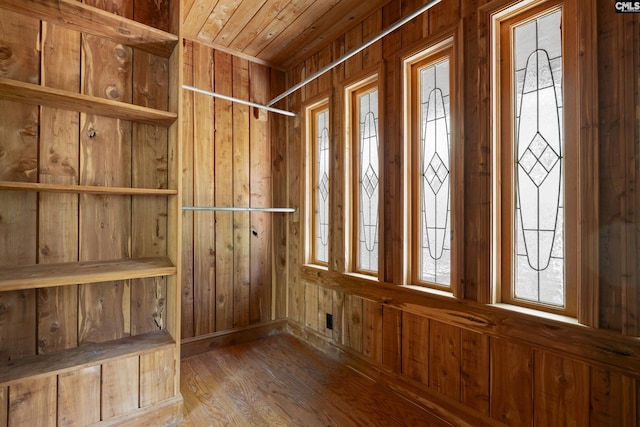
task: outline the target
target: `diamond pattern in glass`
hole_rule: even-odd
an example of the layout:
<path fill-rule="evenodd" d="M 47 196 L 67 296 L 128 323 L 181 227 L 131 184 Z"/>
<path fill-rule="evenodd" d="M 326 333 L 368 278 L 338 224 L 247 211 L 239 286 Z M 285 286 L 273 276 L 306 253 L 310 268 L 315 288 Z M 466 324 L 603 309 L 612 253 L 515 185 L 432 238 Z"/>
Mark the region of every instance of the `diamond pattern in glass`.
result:
<path fill-rule="evenodd" d="M 532 140 L 518 162 L 526 174 L 537 187 L 540 187 L 559 160 L 560 158 L 543 136 L 538 132 Z"/>
<path fill-rule="evenodd" d="M 432 190 L 434 194 L 439 194 L 438 193 L 448 176 L 449 171 L 444 163 L 438 154 L 439 153 L 434 153 L 424 173 L 424 177 Z"/>

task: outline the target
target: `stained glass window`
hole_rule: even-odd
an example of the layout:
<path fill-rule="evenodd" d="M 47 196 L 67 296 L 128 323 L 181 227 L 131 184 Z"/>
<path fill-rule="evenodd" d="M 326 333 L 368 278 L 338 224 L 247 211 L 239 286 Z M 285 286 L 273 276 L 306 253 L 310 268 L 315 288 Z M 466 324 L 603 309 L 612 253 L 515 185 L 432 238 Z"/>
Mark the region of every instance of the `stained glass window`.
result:
<path fill-rule="evenodd" d="M 376 88 L 357 95 L 357 106 L 359 121 L 359 144 L 358 173 L 359 177 L 358 202 L 359 217 L 357 221 L 358 227 L 357 266 L 358 271 L 373 272 L 378 271 L 378 235 L 379 213 L 379 161 L 378 90 Z"/>
<path fill-rule="evenodd" d="M 561 10 L 557 10 L 515 26 L 513 30 L 514 114 L 514 148 L 516 208 L 515 213 L 515 251 L 514 298 L 558 306 L 564 306 L 564 243 L 563 239 L 564 219 L 563 132 L 561 27 Z"/>
<path fill-rule="evenodd" d="M 450 286 L 451 268 L 450 156 L 451 151 L 450 140 L 450 101 L 449 82 L 450 74 L 449 59 L 446 58 L 421 69 L 419 73 L 420 119 L 420 165 L 419 169 L 420 191 L 420 244 L 419 259 L 421 280 L 444 286 Z"/>
<path fill-rule="evenodd" d="M 329 203 L 329 115 L 327 109 L 314 113 L 315 121 L 315 163 L 315 198 L 314 202 L 315 206 L 314 218 L 315 224 L 315 261 L 324 263 L 328 263 Z"/>

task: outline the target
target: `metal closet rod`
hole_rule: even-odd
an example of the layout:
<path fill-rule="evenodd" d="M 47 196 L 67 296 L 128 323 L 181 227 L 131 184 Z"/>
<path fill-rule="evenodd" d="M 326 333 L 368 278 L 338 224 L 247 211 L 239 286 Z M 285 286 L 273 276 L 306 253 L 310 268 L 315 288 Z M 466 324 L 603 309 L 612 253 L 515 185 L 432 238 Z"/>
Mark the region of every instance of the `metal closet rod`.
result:
<path fill-rule="evenodd" d="M 284 92 L 271 100 L 266 105 L 270 107 L 276 103 L 325 73 L 342 63 L 402 26 L 426 11 L 441 1 L 442 0 L 432 0 L 427 3 L 407 16 L 397 21 L 377 35 L 368 41 L 334 61 Z"/>
<path fill-rule="evenodd" d="M 251 207 L 227 207 L 205 206 L 183 206 L 182 209 L 184 211 L 229 211 L 252 212 L 262 212 L 285 213 L 292 213 L 297 210 L 294 208 L 273 208 Z"/>
<path fill-rule="evenodd" d="M 288 116 L 295 117 L 296 115 L 295 113 L 280 109 L 248 101 L 214 92 L 201 89 L 191 86 L 187 85 L 183 85 L 182 88 L 188 90 L 199 93 L 222 99 L 229 101 L 238 103 L 280 114 Z"/>

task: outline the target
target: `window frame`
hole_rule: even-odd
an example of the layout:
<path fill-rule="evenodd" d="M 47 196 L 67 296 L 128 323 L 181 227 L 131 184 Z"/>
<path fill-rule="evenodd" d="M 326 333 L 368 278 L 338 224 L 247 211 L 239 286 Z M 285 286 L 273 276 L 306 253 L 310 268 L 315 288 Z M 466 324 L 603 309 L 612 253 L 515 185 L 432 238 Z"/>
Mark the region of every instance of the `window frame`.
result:
<path fill-rule="evenodd" d="M 373 73 L 344 88 L 345 109 L 345 134 L 347 154 L 346 194 L 347 199 L 345 205 L 348 212 L 347 219 L 347 240 L 345 245 L 346 265 L 347 271 L 371 277 L 379 277 L 381 269 L 383 244 L 382 240 L 383 210 L 383 193 L 382 189 L 383 181 L 383 164 L 382 160 L 383 136 L 381 89 L 377 73 Z M 359 105 L 358 98 L 361 94 L 369 92 L 375 88 L 378 94 L 378 177 L 379 181 L 378 190 L 378 230 L 377 234 L 378 258 L 376 270 L 365 270 L 358 267 L 358 261 L 360 253 L 359 236 L 360 217 L 359 213 L 360 205 L 360 163 L 359 159 L 360 145 Z"/>
<path fill-rule="evenodd" d="M 459 42 L 462 32 L 462 25 L 458 25 L 452 30 L 431 39 L 426 45 L 423 43 L 402 58 L 402 64 L 404 76 L 404 129 L 405 144 L 404 155 L 405 173 L 403 178 L 405 195 L 404 218 L 407 225 L 403 231 L 405 253 L 409 255 L 405 261 L 403 277 L 405 284 L 418 286 L 422 289 L 447 293 L 463 299 L 464 255 L 463 251 L 464 227 L 464 167 L 463 88 L 463 72 Z M 450 131 L 450 218 L 451 236 L 450 261 L 451 269 L 449 286 L 423 281 L 420 277 L 420 239 L 415 237 L 420 223 L 421 209 L 420 185 L 416 179 L 419 170 L 421 125 L 419 108 L 420 96 L 417 81 L 419 69 L 441 60 L 446 57 L 449 61 Z"/>
<path fill-rule="evenodd" d="M 331 110 L 329 97 L 322 97 L 304 106 L 305 140 L 306 148 L 304 162 L 306 172 L 305 177 L 304 187 L 312 190 L 303 192 L 306 196 L 305 204 L 306 208 L 305 213 L 305 251 L 304 258 L 306 263 L 324 267 L 328 267 L 330 259 L 330 237 L 327 238 L 327 261 L 319 260 L 317 256 L 316 242 L 318 237 L 317 222 L 317 196 L 318 182 L 317 177 L 318 145 L 317 118 L 320 113 L 327 111 L 329 156 L 331 152 Z M 327 222 L 330 234 L 331 192 L 331 162 L 329 157 L 328 174 L 329 178 L 328 186 L 329 190 L 327 201 L 329 205 Z"/>
<path fill-rule="evenodd" d="M 494 46 L 493 65 L 493 114 L 494 122 L 493 137 L 494 235 L 494 301 L 554 314 L 576 317 L 578 309 L 578 255 L 579 211 L 578 206 L 579 170 L 578 82 L 578 64 L 571 52 L 577 49 L 577 28 L 570 17 L 576 14 L 572 0 L 534 0 L 518 3 L 492 16 L 492 34 Z M 563 133 L 564 215 L 563 221 L 564 235 L 564 291 L 565 303 L 563 307 L 515 297 L 515 232 L 516 216 L 515 170 L 512 153 L 514 148 L 515 134 L 513 103 L 513 74 L 512 63 L 513 29 L 516 24 L 521 24 L 558 9 L 562 9 L 562 65 Z M 508 49 L 508 56 L 503 54 Z"/>

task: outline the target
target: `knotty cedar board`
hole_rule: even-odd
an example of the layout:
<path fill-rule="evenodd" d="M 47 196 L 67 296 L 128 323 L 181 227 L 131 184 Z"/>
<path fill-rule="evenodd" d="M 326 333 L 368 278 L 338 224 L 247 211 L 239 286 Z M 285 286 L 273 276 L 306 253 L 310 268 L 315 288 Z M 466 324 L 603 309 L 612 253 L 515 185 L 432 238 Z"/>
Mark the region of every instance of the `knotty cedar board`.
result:
<path fill-rule="evenodd" d="M 215 300 L 216 318 L 216 331 L 231 329 L 233 325 L 233 263 L 234 259 L 233 220 L 233 212 L 225 211 L 217 211 L 215 215 L 216 236 L 215 243 L 216 262 L 215 266 L 216 280 Z M 224 207 L 233 207 L 233 120 L 231 116 L 232 108 L 231 100 L 215 99 L 215 206 Z M 232 97 L 232 56 L 228 53 L 215 50 L 214 55 L 214 92 Z"/>
<path fill-rule="evenodd" d="M 154 188 L 168 188 L 168 163 L 167 128 L 133 122 L 132 167 L 132 183 L 133 187 Z M 132 256 L 166 255 L 167 241 L 167 202 L 165 198 L 151 197 L 133 197 L 132 202 Z M 146 52 L 136 50 L 133 54 L 134 68 L 133 104 L 167 111 L 168 91 L 168 59 L 155 56 Z M 131 334 L 134 335 L 165 327 L 165 319 L 166 277 L 136 279 L 131 281 L 131 301 L 135 309 L 131 311 Z M 140 22 L 158 28 L 168 26 L 168 6 L 166 1 L 152 3 L 135 1 L 134 6 L 134 17 Z"/>
<path fill-rule="evenodd" d="M 181 303 L 181 338 L 189 338 L 194 336 L 194 273 L 194 211 L 182 211 L 182 238 Z M 181 90 L 183 103 L 182 114 L 182 201 L 185 206 L 194 206 L 194 119 L 195 115 L 194 108 L 194 92 L 186 90 Z M 185 85 L 194 85 L 194 73 L 193 42 L 185 40 L 183 58 L 183 81 Z"/>
<path fill-rule="evenodd" d="M 133 187 L 152 188 L 168 188 L 168 128 L 133 122 L 132 167 L 132 183 Z M 167 221 L 168 207 L 166 197 L 132 197 L 132 256 L 165 256 L 167 252 Z M 134 104 L 161 110 L 168 110 L 168 76 L 169 60 L 136 49 L 134 53 L 133 100 Z M 131 280 L 131 301 L 135 309 L 131 311 L 131 334 L 134 335 L 165 328 L 165 303 L 167 295 L 166 277 L 157 277 Z M 161 23 L 155 19 L 144 23 L 155 27 Z"/>
<path fill-rule="evenodd" d="M 193 243 L 194 276 L 193 280 L 194 318 L 194 336 L 215 332 L 216 319 L 216 232 L 214 212 L 200 211 L 194 212 Z M 214 99 L 207 95 L 197 93 L 193 94 L 193 200 L 195 206 L 214 206 L 215 200 L 215 130 Z M 212 49 L 199 44 L 193 43 L 193 82 L 195 87 L 213 91 L 213 76 L 214 58 Z"/>
<path fill-rule="evenodd" d="M 57 414 L 58 426 L 65 426 L 88 425 L 99 422 L 101 419 L 100 403 L 101 399 L 101 369 L 100 365 L 96 365 L 69 372 L 58 374 L 57 403 Z"/>
<path fill-rule="evenodd" d="M 287 294 L 288 290 L 287 271 L 287 233 L 288 225 L 295 214 L 290 215 L 276 215 L 271 217 L 272 231 L 271 239 L 273 252 L 272 256 L 273 264 L 273 290 L 275 319 L 281 319 L 287 316 Z M 269 116 L 271 141 L 271 166 L 273 194 L 272 199 L 273 207 L 288 207 L 287 162 L 287 146 L 286 132 L 287 122 L 295 120 L 279 114 L 273 114 Z M 285 77 L 283 72 L 272 70 L 270 76 L 271 98 L 285 91 L 284 83 Z M 284 108 L 284 100 L 275 105 L 279 108 Z"/>
<path fill-rule="evenodd" d="M 295 215 L 288 223 L 287 241 L 288 245 L 287 261 L 288 259 L 287 269 L 289 290 L 288 315 L 291 320 L 301 323 L 305 321 L 305 285 L 300 279 L 300 270 L 299 266 L 304 260 L 300 259 L 301 230 L 301 223 L 303 217 L 301 213 L 296 219 Z M 302 207 L 300 195 L 305 194 L 302 185 L 304 178 L 301 174 L 303 169 L 301 164 L 303 160 L 301 156 L 303 152 L 300 126 L 304 126 L 303 117 L 298 116 L 286 122 L 288 138 L 279 142 L 287 145 L 287 161 L 288 183 L 285 187 L 288 192 L 287 198 L 288 206 Z M 299 111 L 302 107 L 301 91 L 297 91 L 288 97 L 288 103 L 290 111 Z M 302 65 L 297 65 L 292 72 L 292 84 L 296 84 L 304 78 L 304 73 Z"/>
<path fill-rule="evenodd" d="M 250 235 L 251 285 L 249 315 L 250 324 L 272 320 L 272 287 L 277 286 L 272 281 L 273 231 L 274 217 L 279 216 L 287 218 L 289 214 L 275 214 L 263 212 L 252 212 L 250 218 Z M 250 202 L 252 207 L 282 207 L 286 204 L 274 204 L 272 181 L 272 161 L 270 131 L 270 120 L 277 115 L 260 109 L 250 108 L 249 137 L 250 145 L 248 158 L 244 160 L 250 166 Z M 257 103 L 266 104 L 270 98 L 270 72 L 268 67 L 259 64 L 249 63 L 250 100 Z M 280 193 L 285 187 L 276 187 Z"/>
<path fill-rule="evenodd" d="M 251 212 L 233 212 L 232 216 L 233 226 L 233 328 L 248 326 L 250 322 L 250 308 L 259 303 L 259 299 L 251 300 L 251 285 L 253 266 L 259 263 L 259 259 L 251 259 L 251 246 L 253 242 L 251 238 L 250 221 Z M 259 157 L 261 153 L 254 153 L 250 151 L 249 106 L 237 103 L 232 103 L 232 145 L 233 207 L 249 207 L 252 201 L 251 186 L 251 178 L 255 171 L 251 171 L 251 164 L 249 160 L 255 156 Z M 235 98 L 249 100 L 249 61 L 233 56 L 232 61 L 232 93 Z"/>
<path fill-rule="evenodd" d="M 80 139 L 80 184 L 131 187 L 131 166 L 132 122 L 82 113 Z M 131 221 L 131 199 L 126 197 L 82 194 L 80 198 L 80 260 L 104 260 L 130 257 Z M 133 53 L 132 49 L 108 40 L 88 35 L 82 35 L 82 89 L 84 94 L 130 103 L 132 102 L 132 69 Z M 130 281 L 120 281 L 80 285 L 79 298 L 79 342 L 112 340 L 130 334 Z M 86 3 L 132 19 L 133 9 L 133 0 L 123 0 L 109 4 L 99 0 Z"/>
<path fill-rule="evenodd" d="M 129 412 L 138 408 L 139 368 L 139 357 L 136 355 L 129 357 L 107 361 L 102 364 L 101 405 L 102 418 L 107 419 Z"/>
<path fill-rule="evenodd" d="M 425 317 L 406 312 L 402 312 L 402 345 L 401 349 L 402 373 L 408 377 L 421 383 L 427 385 L 428 383 L 429 361 L 429 341 L 424 338 L 429 336 L 429 319 Z"/>
<path fill-rule="evenodd" d="M 38 107 L 0 99 L 1 122 L 0 133 L 3 154 L 0 158 L 0 180 L 33 182 L 37 180 Z M 0 193 L 0 265 L 16 265 L 35 264 L 37 257 L 37 194 L 29 192 L 4 191 Z M 6 47 L 3 51 L 8 53 L 8 57 L 3 57 L 0 61 L 0 67 L 3 71 L 3 77 L 28 82 L 38 82 L 40 74 L 38 44 L 40 21 L 10 12 L 3 11 L 3 23 L 0 27 L 0 44 Z M 0 318 L 0 360 L 8 360 L 36 354 L 36 290 L 31 290 L 0 292 L 0 304 L 3 308 Z"/>
<path fill-rule="evenodd" d="M 40 117 L 39 183 L 73 185 L 78 184 L 79 163 L 79 128 L 80 116 L 78 112 L 51 108 L 42 106 Z M 38 262 L 42 264 L 70 262 L 78 262 L 78 199 L 77 194 L 56 194 L 42 191 L 39 195 L 38 224 L 39 243 Z M 38 354 L 75 347 L 77 343 L 78 290 L 76 285 L 37 289 L 38 337 Z M 46 22 L 42 22 L 42 62 L 41 85 L 76 93 L 80 93 L 80 33 Z"/>

